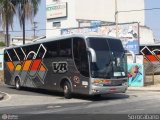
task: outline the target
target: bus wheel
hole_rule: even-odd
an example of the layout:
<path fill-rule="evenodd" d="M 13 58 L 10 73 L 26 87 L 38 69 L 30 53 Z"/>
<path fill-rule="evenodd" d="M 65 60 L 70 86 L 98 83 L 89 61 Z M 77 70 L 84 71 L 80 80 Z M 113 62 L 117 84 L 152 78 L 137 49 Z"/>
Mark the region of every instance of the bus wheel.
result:
<path fill-rule="evenodd" d="M 20 81 L 21 80 L 17 77 L 15 81 L 15 86 L 17 90 L 20 90 L 21 88 Z"/>
<path fill-rule="evenodd" d="M 64 96 L 65 98 L 70 99 L 72 97 L 71 92 L 71 87 L 69 83 L 70 82 L 65 82 L 63 86 Z"/>

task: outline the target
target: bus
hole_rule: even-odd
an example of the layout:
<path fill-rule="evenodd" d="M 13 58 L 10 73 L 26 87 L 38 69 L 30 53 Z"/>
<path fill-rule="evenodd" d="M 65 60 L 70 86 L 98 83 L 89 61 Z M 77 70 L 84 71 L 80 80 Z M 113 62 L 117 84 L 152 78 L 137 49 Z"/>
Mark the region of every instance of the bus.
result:
<path fill-rule="evenodd" d="M 125 93 L 128 87 L 127 66 L 127 58 L 122 44 L 119 39 L 104 36 L 92 35 L 80 35 L 71 35 L 54 38 L 50 38 L 29 44 L 18 46 L 6 48 L 4 51 L 4 78 L 5 84 L 13 86 L 17 89 L 19 89 L 22 87 L 27 87 L 44 89 L 56 91 L 63 92 L 65 98 L 71 98 L 73 94 L 77 94 L 92 95 L 98 96 L 102 94 L 111 93 Z"/>

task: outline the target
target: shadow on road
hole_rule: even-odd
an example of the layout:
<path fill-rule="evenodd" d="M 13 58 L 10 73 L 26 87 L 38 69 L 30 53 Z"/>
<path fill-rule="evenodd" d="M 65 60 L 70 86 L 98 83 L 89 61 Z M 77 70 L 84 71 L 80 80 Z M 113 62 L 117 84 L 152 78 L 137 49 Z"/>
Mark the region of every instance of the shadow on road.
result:
<path fill-rule="evenodd" d="M 79 99 L 85 100 L 96 101 L 103 101 L 106 100 L 104 101 L 109 100 L 114 100 L 125 99 L 129 98 L 129 95 L 122 93 L 123 94 L 118 93 L 120 94 L 116 93 L 118 94 L 114 93 L 112 94 L 105 94 L 98 96 L 89 96 L 79 95 L 75 95 L 72 97 Z"/>
<path fill-rule="evenodd" d="M 42 95 L 43 96 L 47 96 L 45 95 L 60 97 L 56 99 L 64 99 L 63 93 L 62 92 L 52 91 L 47 90 L 43 89 L 27 88 L 24 87 L 20 90 L 16 90 L 15 87 L 8 86 L 4 86 L 7 87 L 8 90 L 6 91 L 9 91 L 9 94 L 16 94 L 23 95 L 38 96 Z M 73 99 L 78 99 L 92 101 L 98 101 L 109 100 L 113 100 L 126 99 L 130 97 L 130 96 L 126 94 L 128 93 L 118 93 L 116 94 L 104 94 L 100 96 L 91 96 L 76 94 L 73 95 Z"/>

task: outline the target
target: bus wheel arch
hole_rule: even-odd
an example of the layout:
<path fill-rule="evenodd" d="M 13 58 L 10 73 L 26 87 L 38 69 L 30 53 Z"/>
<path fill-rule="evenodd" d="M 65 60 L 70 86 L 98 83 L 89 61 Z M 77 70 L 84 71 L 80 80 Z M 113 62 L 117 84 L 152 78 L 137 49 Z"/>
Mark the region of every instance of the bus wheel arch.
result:
<path fill-rule="evenodd" d="M 65 78 L 66 79 L 62 79 L 60 85 L 63 90 L 64 94 L 64 97 L 68 99 L 70 99 L 72 96 L 72 92 L 73 90 L 72 85 L 70 80 Z"/>
<path fill-rule="evenodd" d="M 19 76 L 16 76 L 15 79 L 15 88 L 18 90 L 22 89 L 21 88 L 21 81 Z"/>

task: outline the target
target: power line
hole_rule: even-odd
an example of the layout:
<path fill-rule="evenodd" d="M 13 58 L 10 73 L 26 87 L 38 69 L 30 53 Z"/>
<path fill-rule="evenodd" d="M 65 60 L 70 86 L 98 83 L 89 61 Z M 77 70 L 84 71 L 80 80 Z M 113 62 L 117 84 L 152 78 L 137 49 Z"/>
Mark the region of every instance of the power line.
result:
<path fill-rule="evenodd" d="M 60 28 L 56 28 L 58 29 L 36 29 L 35 31 L 39 31 L 50 30 L 58 30 L 59 29 L 60 31 Z M 22 32 L 22 30 L 16 30 L 14 31 L 8 31 L 11 32 Z M 28 31 L 29 32 L 33 32 L 34 30 L 24 30 L 27 32 Z M 7 32 L 5 31 L 1 30 L 3 31 L 0 32 Z"/>
<path fill-rule="evenodd" d="M 151 8 L 147 9 L 143 9 L 135 10 L 121 11 L 117 11 L 116 14 L 122 12 L 132 12 L 145 11 L 156 10 L 160 10 L 160 8 Z"/>

